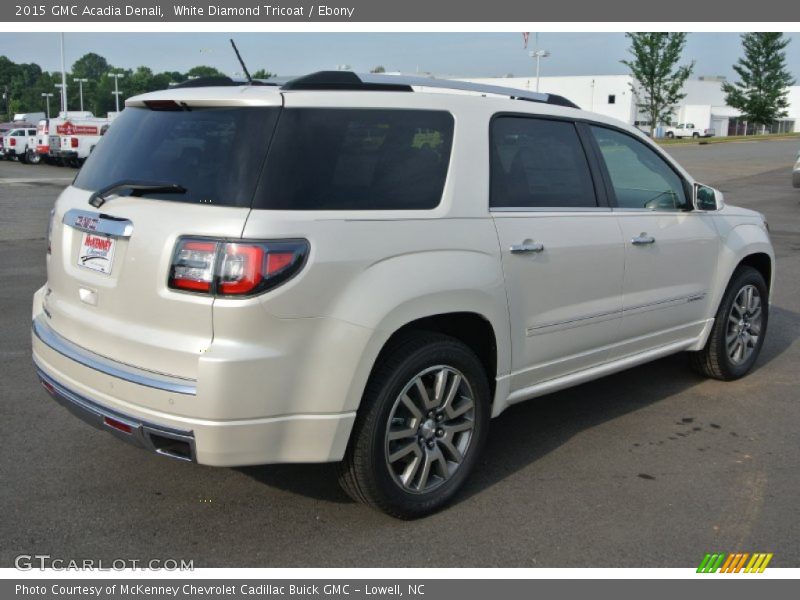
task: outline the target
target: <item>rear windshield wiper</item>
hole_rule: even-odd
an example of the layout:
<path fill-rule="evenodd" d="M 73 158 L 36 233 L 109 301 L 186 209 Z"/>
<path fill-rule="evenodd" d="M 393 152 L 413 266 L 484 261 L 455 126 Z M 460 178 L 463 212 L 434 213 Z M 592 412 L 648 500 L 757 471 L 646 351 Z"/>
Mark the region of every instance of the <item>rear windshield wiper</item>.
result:
<path fill-rule="evenodd" d="M 125 189 L 131 190 L 134 195 L 141 195 L 145 193 L 176 193 L 180 194 L 184 193 L 188 190 L 179 184 L 156 182 L 144 182 L 138 181 L 124 180 L 109 185 L 93 193 L 90 197 L 88 203 L 97 208 L 101 207 L 107 200 L 106 195 Z"/>

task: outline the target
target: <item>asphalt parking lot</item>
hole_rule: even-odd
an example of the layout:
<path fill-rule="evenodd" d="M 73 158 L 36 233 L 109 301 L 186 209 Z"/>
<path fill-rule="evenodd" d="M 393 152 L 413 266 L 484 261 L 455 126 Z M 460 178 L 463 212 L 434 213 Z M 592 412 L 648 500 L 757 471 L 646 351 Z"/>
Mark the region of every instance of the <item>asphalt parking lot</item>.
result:
<path fill-rule="evenodd" d="M 397 567 L 500 566 L 595 567 L 695 567 L 707 551 L 774 552 L 772 567 L 800 567 L 800 244 L 800 190 L 791 188 L 791 168 L 800 140 L 671 147 L 669 151 L 699 179 L 724 190 L 726 200 L 767 214 L 778 258 L 777 281 L 766 345 L 753 374 L 733 384 L 705 380 L 689 371 L 685 356 L 676 356 L 516 406 L 493 421 L 486 452 L 465 491 L 447 511 L 416 522 L 399 522 L 351 501 L 338 489 L 331 465 L 312 465 L 219 469 L 175 462 L 129 447 L 81 423 L 51 400 L 38 385 L 30 360 L 30 298 L 45 281 L 44 238 L 48 213 L 58 192 L 75 175 L 73 169 L 0 162 L 0 313 L 0 384 L 2 457 L 0 464 L 0 567 L 12 566 L 17 554 L 48 554 L 59 558 L 193 559 L 195 566 Z"/>

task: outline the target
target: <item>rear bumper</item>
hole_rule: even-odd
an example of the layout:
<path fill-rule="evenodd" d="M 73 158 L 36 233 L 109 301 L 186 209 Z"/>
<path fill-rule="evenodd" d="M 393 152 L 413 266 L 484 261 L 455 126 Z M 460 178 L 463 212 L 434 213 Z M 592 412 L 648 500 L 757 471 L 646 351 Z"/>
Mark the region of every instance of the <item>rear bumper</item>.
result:
<path fill-rule="evenodd" d="M 57 150 L 49 150 L 49 156 L 53 158 L 70 159 L 77 159 L 79 156 L 77 151 Z"/>
<path fill-rule="evenodd" d="M 67 389 L 37 367 L 37 373 L 44 388 L 56 401 L 82 420 L 96 428 L 109 432 L 127 443 L 146 450 L 183 461 L 196 461 L 196 456 L 193 432 L 162 427 L 104 407 Z"/>
<path fill-rule="evenodd" d="M 44 387 L 58 402 L 85 421 L 132 445 L 172 458 L 213 466 L 238 466 L 275 463 L 306 463 L 339 461 L 344 454 L 355 417 L 355 412 L 323 414 L 288 414 L 271 417 L 242 419 L 206 418 L 191 415 L 193 408 L 201 404 L 199 396 L 170 386 L 172 380 L 97 356 L 71 343 L 47 328 L 42 315 L 35 319 L 32 334 L 33 360 Z M 237 397 L 226 396 L 217 403 L 235 405 Z"/>

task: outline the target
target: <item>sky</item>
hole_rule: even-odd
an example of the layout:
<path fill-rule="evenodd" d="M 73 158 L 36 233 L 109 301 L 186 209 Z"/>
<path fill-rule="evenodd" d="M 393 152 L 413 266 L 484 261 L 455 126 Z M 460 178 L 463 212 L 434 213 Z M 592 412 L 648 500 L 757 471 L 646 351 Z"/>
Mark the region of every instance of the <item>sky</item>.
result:
<path fill-rule="evenodd" d="M 115 67 L 130 68 L 145 65 L 156 71 L 185 71 L 196 65 L 207 64 L 233 76 L 241 70 L 227 40 L 233 36 L 250 71 L 264 68 L 283 77 L 349 65 L 354 71 L 366 71 L 380 64 L 388 71 L 415 72 L 468 77 L 517 75 L 533 75 L 534 63 L 523 46 L 521 33 L 240 33 L 65 33 L 65 58 L 68 70 L 73 62 L 85 53 L 94 52 L 103 56 Z M 541 75 L 599 75 L 627 73 L 627 68 L 619 62 L 627 56 L 628 43 L 623 33 L 548 33 L 539 35 L 539 46 L 552 54 L 541 63 Z M 684 62 L 694 59 L 696 64 L 693 76 L 720 75 L 736 78 L 731 66 L 741 54 L 740 37 L 734 33 L 690 33 L 684 55 Z M 60 36 L 55 33 L 5 33 L 0 33 L 0 53 L 17 62 L 35 62 L 48 71 L 60 70 Z M 790 33 L 792 41 L 787 50 L 787 63 L 796 80 L 800 81 L 800 33 Z M 534 46 L 534 36 L 531 32 L 529 48 Z"/>

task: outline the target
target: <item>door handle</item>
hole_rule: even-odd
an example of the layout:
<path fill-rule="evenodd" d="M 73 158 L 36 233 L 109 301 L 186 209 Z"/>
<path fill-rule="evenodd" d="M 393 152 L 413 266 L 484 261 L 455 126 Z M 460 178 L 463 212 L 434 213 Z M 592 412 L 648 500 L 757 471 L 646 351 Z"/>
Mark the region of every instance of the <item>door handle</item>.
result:
<path fill-rule="evenodd" d="M 649 235 L 645 232 L 641 232 L 637 237 L 632 238 L 631 243 L 635 245 L 645 245 L 652 244 L 656 241 L 654 237 Z"/>
<path fill-rule="evenodd" d="M 544 245 L 541 243 L 536 243 L 527 241 L 520 244 L 510 246 L 510 252 L 515 254 L 534 253 L 538 253 L 544 251 Z"/>

